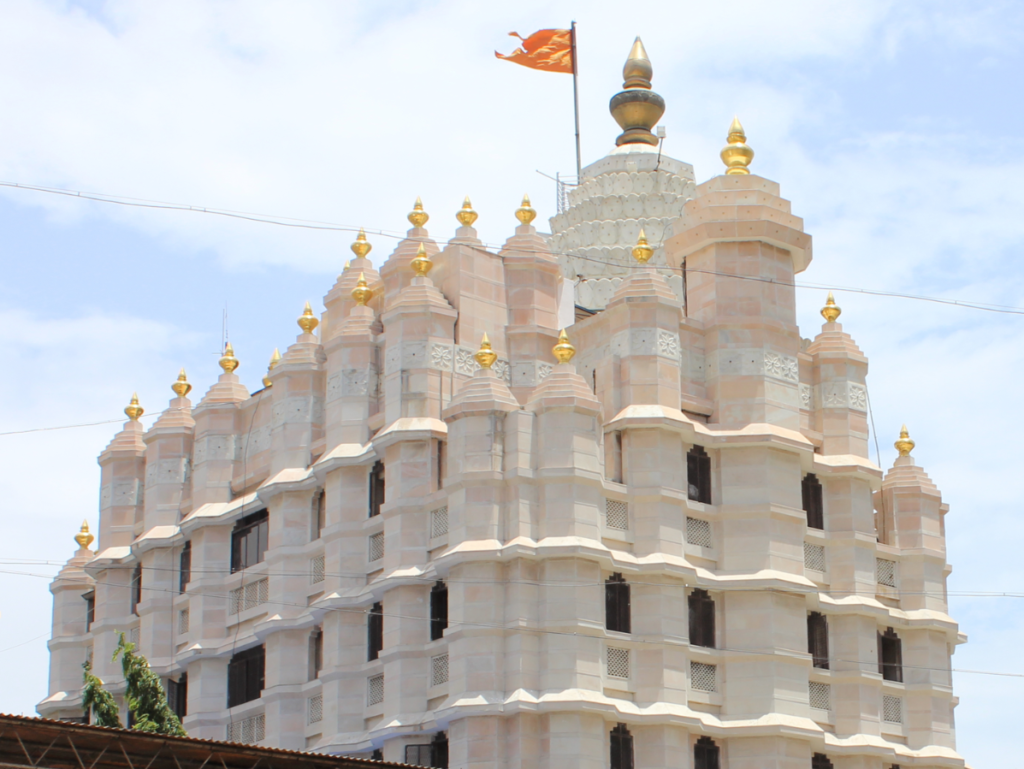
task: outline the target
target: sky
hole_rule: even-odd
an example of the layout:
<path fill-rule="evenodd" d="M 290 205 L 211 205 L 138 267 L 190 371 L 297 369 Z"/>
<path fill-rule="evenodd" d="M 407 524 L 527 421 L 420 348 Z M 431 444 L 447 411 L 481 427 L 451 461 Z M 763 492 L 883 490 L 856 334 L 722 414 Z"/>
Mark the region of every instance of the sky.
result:
<path fill-rule="evenodd" d="M 639 6 L 601 0 L 487 3 L 465 0 L 348 2 L 7 0 L 0 6 L 0 181 L 367 228 L 378 266 L 393 248 L 414 200 L 422 195 L 435 239 L 451 238 L 463 196 L 471 195 L 483 241 L 499 245 L 512 234 L 519 199 L 529 192 L 542 222 L 555 213 L 554 185 L 539 173 L 575 172 L 571 77 L 528 70 L 494 58 L 516 46 L 507 34 L 578 23 L 582 152 L 585 165 L 605 155 L 619 130 L 606 110 L 634 36 L 641 35 L 654 66 L 654 87 L 667 101 L 665 153 L 694 165 L 698 183 L 722 172 L 718 155 L 734 113 L 741 118 L 756 152 L 752 171 L 776 181 L 814 239 L 814 261 L 797 282 L 801 335 L 816 335 L 826 289 L 834 288 L 844 327 L 870 359 L 868 383 L 882 467 L 891 467 L 902 422 L 918 444 L 914 454 L 948 501 L 951 612 L 970 639 L 952 658 L 955 670 L 1013 673 L 1018 677 L 956 672 L 958 748 L 973 766 L 994 765 L 1014 751 L 1024 687 L 1024 598 L 976 594 L 1024 594 L 1024 568 L 1017 552 L 1024 526 L 1018 487 L 1024 367 L 1024 315 L 862 293 L 860 289 L 1024 308 L 1024 171 L 1019 73 L 1024 69 L 1024 6 L 1016 3 L 896 2 L 647 2 Z M 120 206 L 0 186 L 0 341 L 7 361 L 0 385 L 0 433 L 119 419 L 134 390 L 151 417 L 164 408 L 181 365 L 200 396 L 215 380 L 225 314 L 244 383 L 256 390 L 273 348 L 290 345 L 305 300 L 318 309 L 350 253 L 351 231 L 297 229 L 200 213 Z M 30 713 L 47 692 L 48 581 L 75 548 L 72 538 L 84 517 L 96 528 L 100 454 L 120 425 L 104 425 L 0 436 L 0 712 Z"/>

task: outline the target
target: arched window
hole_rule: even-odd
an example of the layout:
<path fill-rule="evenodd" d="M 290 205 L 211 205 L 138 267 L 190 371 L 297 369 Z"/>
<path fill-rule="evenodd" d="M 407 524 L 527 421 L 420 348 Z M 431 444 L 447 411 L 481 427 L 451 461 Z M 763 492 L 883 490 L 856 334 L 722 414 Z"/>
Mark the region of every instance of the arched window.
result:
<path fill-rule="evenodd" d="M 633 746 L 633 738 L 625 724 L 620 723 L 610 731 L 610 769 L 633 769 L 634 765 Z"/>
<path fill-rule="evenodd" d="M 812 758 L 812 763 L 811 765 L 812 769 L 833 769 L 833 764 L 827 757 L 825 754 L 815 753 Z"/>
<path fill-rule="evenodd" d="M 879 671 L 882 675 L 884 680 L 903 682 L 901 640 L 891 626 L 884 633 L 878 632 L 878 653 Z"/>
<path fill-rule="evenodd" d="M 720 765 L 719 758 L 719 748 L 711 738 L 705 736 L 698 739 L 694 746 L 694 769 L 719 769 Z"/>

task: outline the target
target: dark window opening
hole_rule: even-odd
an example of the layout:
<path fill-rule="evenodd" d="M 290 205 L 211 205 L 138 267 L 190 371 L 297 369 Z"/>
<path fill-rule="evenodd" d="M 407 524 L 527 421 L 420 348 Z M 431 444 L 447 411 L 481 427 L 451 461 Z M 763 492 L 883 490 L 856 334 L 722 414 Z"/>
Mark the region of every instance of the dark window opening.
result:
<path fill-rule="evenodd" d="M 432 588 L 430 594 L 430 641 L 437 640 L 443 637 L 444 632 L 448 625 L 448 588 L 444 581 L 438 581 Z"/>
<path fill-rule="evenodd" d="M 186 541 L 179 556 L 179 593 L 184 593 L 190 581 L 191 569 L 191 560 L 192 556 L 191 541 Z"/>
<path fill-rule="evenodd" d="M 694 589 L 688 597 L 689 629 L 690 644 L 710 648 L 715 648 L 715 604 L 708 592 L 702 589 Z"/>
<path fill-rule="evenodd" d="M 807 617 L 808 652 L 812 655 L 814 668 L 829 669 L 829 651 L 827 618 L 819 612 L 810 612 Z"/>
<path fill-rule="evenodd" d="M 381 508 L 385 501 L 385 468 L 383 462 L 377 461 L 373 466 L 370 472 L 369 479 L 369 517 L 374 517 L 380 514 Z"/>
<path fill-rule="evenodd" d="M 251 567 L 263 561 L 268 546 L 269 530 L 269 518 L 266 510 L 261 510 L 238 521 L 235 525 L 232 535 L 231 568 L 232 573 Z"/>
<path fill-rule="evenodd" d="M 624 483 L 623 456 L 622 434 L 620 430 L 613 433 L 612 456 L 612 481 L 619 483 Z"/>
<path fill-rule="evenodd" d="M 436 487 L 438 491 L 443 488 L 446 475 L 445 460 L 445 442 L 438 439 L 436 451 Z"/>
<path fill-rule="evenodd" d="M 633 747 L 633 738 L 625 724 L 620 723 L 610 731 L 610 769 L 633 769 L 634 764 Z"/>
<path fill-rule="evenodd" d="M 322 489 L 317 495 L 314 502 L 312 513 L 311 541 L 319 539 L 322 535 L 322 532 L 326 525 L 326 493 Z"/>
<path fill-rule="evenodd" d="M 261 645 L 235 654 L 231 659 L 228 666 L 228 708 L 234 707 L 259 698 L 264 687 L 265 681 L 265 647 Z"/>
<path fill-rule="evenodd" d="M 701 446 L 694 445 L 687 454 L 688 499 L 711 505 L 711 461 L 710 457 Z"/>
<path fill-rule="evenodd" d="M 137 606 L 141 602 L 142 580 L 142 565 L 136 565 L 132 573 L 131 582 L 131 603 L 130 610 L 133 615 L 138 615 Z"/>
<path fill-rule="evenodd" d="M 323 666 L 323 633 L 322 628 L 318 627 L 311 633 L 309 641 L 309 653 L 308 657 L 309 663 L 308 680 L 312 681 L 318 678 Z"/>
<path fill-rule="evenodd" d="M 381 602 L 374 603 L 368 615 L 367 626 L 367 659 L 370 661 L 378 659 L 380 653 L 383 647 L 383 611 Z"/>
<path fill-rule="evenodd" d="M 429 744 L 423 744 L 407 745 L 405 749 L 405 763 L 418 766 L 431 767 L 438 769 L 448 769 L 448 739 L 445 732 L 438 732 Z"/>
<path fill-rule="evenodd" d="M 899 682 L 903 681 L 901 640 L 890 626 L 885 633 L 878 632 L 878 649 L 879 671 L 882 675 L 884 680 Z"/>
<path fill-rule="evenodd" d="M 630 587 L 621 574 L 615 572 L 606 582 L 606 630 L 627 633 L 631 633 L 631 626 Z"/>
<path fill-rule="evenodd" d="M 815 753 L 812 758 L 812 763 L 811 765 L 812 769 L 833 769 L 833 764 L 827 757 L 825 754 Z"/>
<path fill-rule="evenodd" d="M 383 761 L 383 753 L 382 749 L 378 748 L 373 750 L 371 754 L 371 760 Z"/>
<path fill-rule="evenodd" d="M 83 595 L 83 599 L 86 601 L 85 624 L 85 632 L 89 632 L 90 629 L 95 620 L 95 592 L 90 592 Z"/>
<path fill-rule="evenodd" d="M 819 530 L 824 530 L 823 517 L 823 489 L 822 485 L 814 474 L 807 474 L 802 480 L 802 504 L 807 517 L 807 527 Z"/>
<path fill-rule="evenodd" d="M 698 739 L 694 746 L 694 769 L 720 769 L 719 757 L 720 749 L 711 738 L 705 736 Z"/>
<path fill-rule="evenodd" d="M 172 679 L 168 679 L 166 688 L 168 705 L 172 712 L 178 717 L 179 721 L 183 720 L 187 714 L 187 701 L 188 681 L 187 672 L 183 672 L 176 681 Z"/>

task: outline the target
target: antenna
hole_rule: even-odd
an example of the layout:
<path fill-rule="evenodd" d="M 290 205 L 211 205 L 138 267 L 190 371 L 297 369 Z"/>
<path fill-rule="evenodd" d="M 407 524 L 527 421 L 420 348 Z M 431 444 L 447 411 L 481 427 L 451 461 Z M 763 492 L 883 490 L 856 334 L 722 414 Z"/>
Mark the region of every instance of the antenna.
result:
<path fill-rule="evenodd" d="M 659 171 L 663 143 L 666 136 L 666 130 L 664 126 L 660 125 L 656 127 L 656 135 L 659 140 L 659 148 L 658 157 L 655 169 L 655 171 Z"/>
<path fill-rule="evenodd" d="M 222 315 L 222 337 L 221 352 L 223 351 L 229 341 L 228 322 L 228 313 L 227 304 L 225 301 L 225 304 Z"/>

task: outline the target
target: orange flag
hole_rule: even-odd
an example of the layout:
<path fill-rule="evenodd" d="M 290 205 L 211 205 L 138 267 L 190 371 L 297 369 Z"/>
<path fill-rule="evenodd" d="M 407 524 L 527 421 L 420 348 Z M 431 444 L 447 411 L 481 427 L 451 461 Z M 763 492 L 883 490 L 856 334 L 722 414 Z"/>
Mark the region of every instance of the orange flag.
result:
<path fill-rule="evenodd" d="M 495 52 L 497 58 L 513 62 L 534 69 L 573 74 L 573 47 L 571 30 L 563 29 L 546 29 L 534 33 L 525 39 L 515 32 L 508 33 L 522 41 L 522 46 L 509 55 L 505 55 Z"/>

